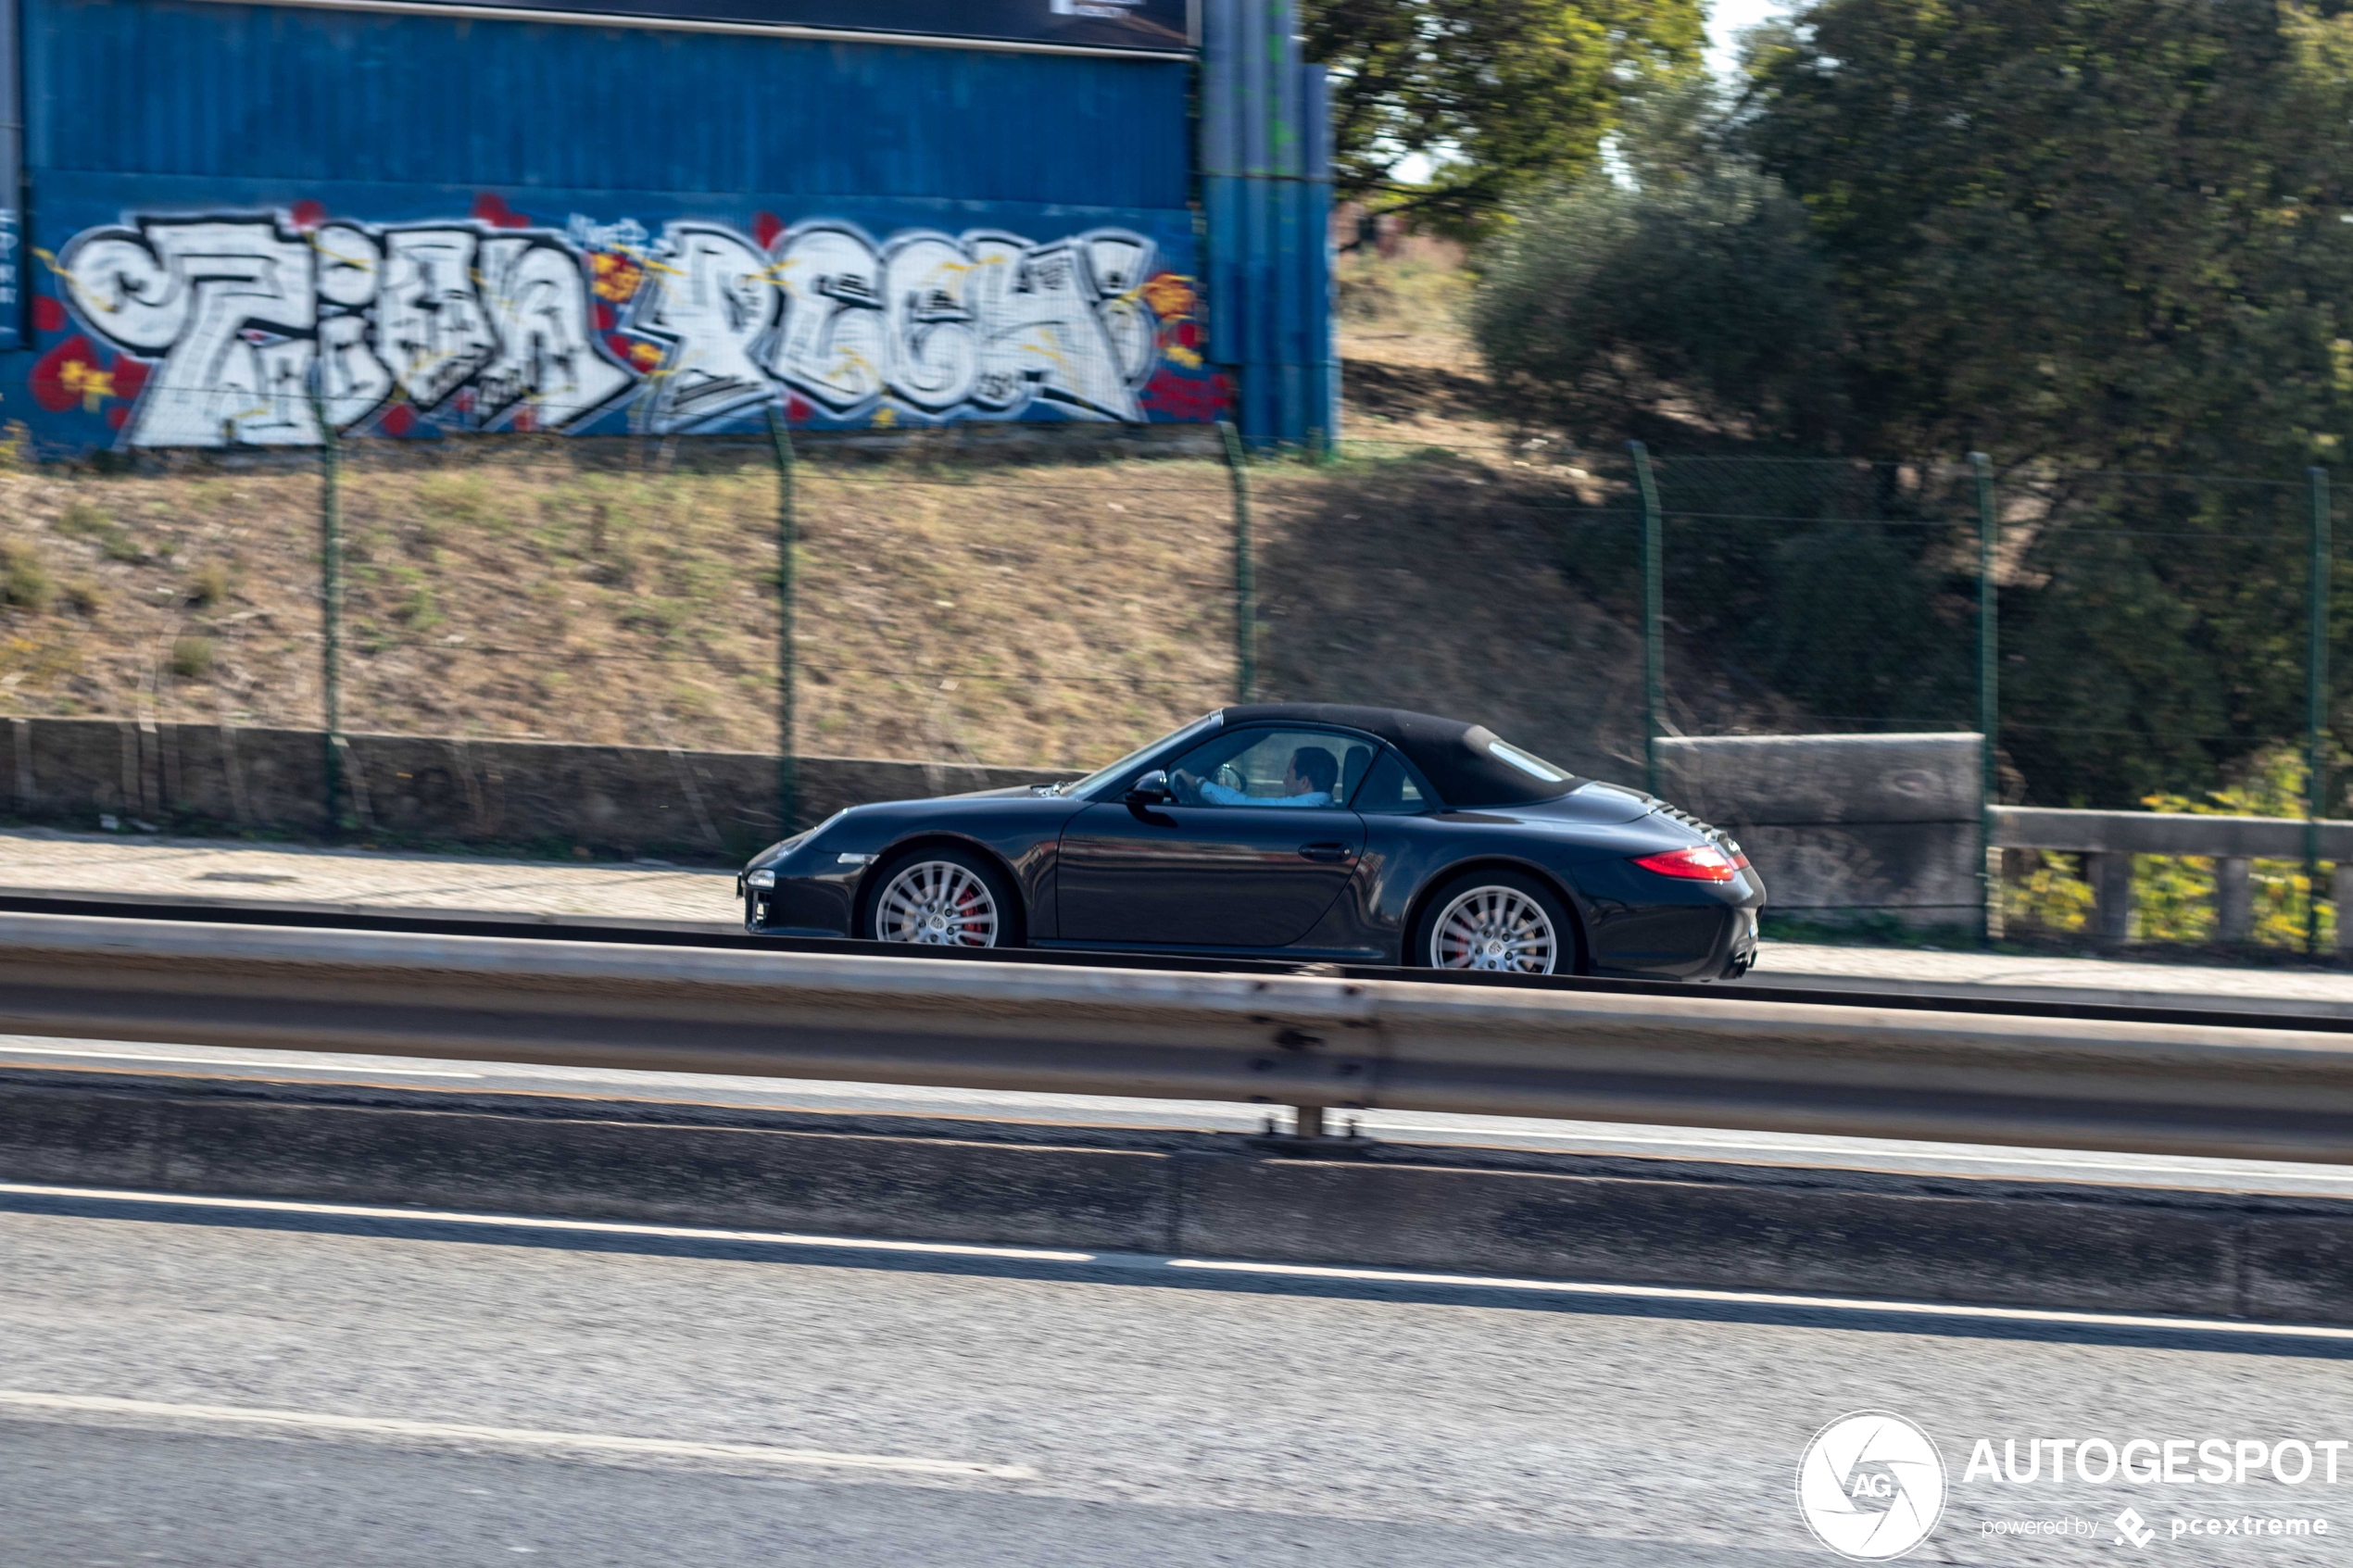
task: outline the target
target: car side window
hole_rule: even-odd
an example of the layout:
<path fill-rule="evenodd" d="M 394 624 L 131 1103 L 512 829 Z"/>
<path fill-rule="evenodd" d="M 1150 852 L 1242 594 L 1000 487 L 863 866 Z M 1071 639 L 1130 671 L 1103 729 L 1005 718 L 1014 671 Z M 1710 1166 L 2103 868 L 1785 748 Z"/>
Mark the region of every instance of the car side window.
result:
<path fill-rule="evenodd" d="M 1365 814 L 1393 815 L 1416 815 L 1429 809 L 1429 804 L 1395 753 L 1384 748 L 1349 803 L 1355 810 Z"/>
<path fill-rule="evenodd" d="M 1277 729 L 1253 729 L 1222 734 L 1189 752 L 1166 770 L 1177 805 L 1209 807 L 1285 807 L 1309 809 L 1340 807 L 1372 765 L 1372 743 L 1328 732 Z"/>

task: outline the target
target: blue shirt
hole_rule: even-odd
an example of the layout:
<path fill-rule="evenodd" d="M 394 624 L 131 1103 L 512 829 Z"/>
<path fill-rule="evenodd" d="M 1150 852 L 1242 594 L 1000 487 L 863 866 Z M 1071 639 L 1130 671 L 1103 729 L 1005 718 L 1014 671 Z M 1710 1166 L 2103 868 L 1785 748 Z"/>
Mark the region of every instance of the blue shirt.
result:
<path fill-rule="evenodd" d="M 1198 790 L 1204 802 L 1223 806 L 1292 807 L 1329 807 L 1332 803 L 1329 792 L 1316 791 L 1283 797 L 1258 797 L 1212 781 L 1203 780 Z"/>

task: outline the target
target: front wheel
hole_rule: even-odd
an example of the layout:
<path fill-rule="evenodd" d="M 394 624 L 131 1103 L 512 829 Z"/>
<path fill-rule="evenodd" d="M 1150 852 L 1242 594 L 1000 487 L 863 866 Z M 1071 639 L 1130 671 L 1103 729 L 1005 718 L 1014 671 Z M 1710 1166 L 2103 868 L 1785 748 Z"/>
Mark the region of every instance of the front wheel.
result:
<path fill-rule="evenodd" d="M 1416 923 L 1408 955 L 1410 963 L 1429 968 L 1528 974 L 1573 973 L 1575 967 L 1574 935 L 1568 910 L 1555 893 L 1533 876 L 1500 869 L 1470 873 L 1447 885 L 1429 900 Z"/>
<path fill-rule="evenodd" d="M 1015 946 L 1019 943 L 1017 901 L 1000 871 L 978 855 L 960 849 L 939 848 L 920 850 L 884 870 L 865 899 L 865 931 L 877 941 L 977 948 Z"/>

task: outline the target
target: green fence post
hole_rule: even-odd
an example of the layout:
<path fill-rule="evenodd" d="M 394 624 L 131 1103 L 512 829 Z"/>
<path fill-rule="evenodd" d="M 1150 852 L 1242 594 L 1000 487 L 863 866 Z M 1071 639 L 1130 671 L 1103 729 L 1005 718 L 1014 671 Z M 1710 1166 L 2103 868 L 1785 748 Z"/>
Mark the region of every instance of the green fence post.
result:
<path fill-rule="evenodd" d="M 1234 601 L 1238 702 L 1247 703 L 1253 699 L 1257 683 L 1255 635 L 1255 584 L 1251 508 L 1245 453 L 1237 428 L 1231 421 L 1220 420 L 1216 425 L 1222 438 L 1230 481 L 1235 532 Z"/>
<path fill-rule="evenodd" d="M 1998 797 L 1997 746 L 1998 725 L 1998 604 L 1994 571 L 1999 534 L 1994 482 L 1987 454 L 1975 451 L 1969 456 L 1974 481 L 1979 533 L 1977 673 L 1977 705 L 1981 741 L 1981 925 L 1980 945 L 1988 947 L 1999 933 L 2000 876 L 1992 812 Z"/>
<path fill-rule="evenodd" d="M 778 714 L 779 734 L 776 784 L 776 804 L 779 837 L 791 835 L 798 819 L 798 785 L 796 745 L 796 679 L 795 654 L 797 517 L 796 510 L 796 457 L 786 423 L 775 403 L 768 405 L 767 415 L 778 475 L 777 551 L 778 638 Z"/>
<path fill-rule="evenodd" d="M 2308 654 L 2306 721 L 2307 816 L 2304 845 L 2307 884 L 2307 953 L 2316 954 L 2320 951 L 2319 878 L 2322 820 L 2327 805 L 2325 736 L 2328 715 L 2328 641 L 2331 590 L 2331 524 L 2328 473 L 2317 465 L 2309 470 L 2310 510 L 2310 558 L 2308 586 Z"/>
<path fill-rule="evenodd" d="M 345 746 L 340 696 L 340 635 L 344 592 L 344 570 L 340 508 L 340 442 L 321 393 L 314 387 L 309 399 L 321 439 L 321 497 L 324 801 L 328 835 L 338 836 L 344 825 L 343 806 L 342 751 Z"/>
<path fill-rule="evenodd" d="M 1645 788 L 1655 797 L 1660 787 L 1658 745 L 1662 728 L 1663 678 L 1663 522 L 1653 470 L 1644 443 L 1631 440 L 1627 444 L 1633 462 L 1641 505 L 1642 532 L 1642 562 Z"/>

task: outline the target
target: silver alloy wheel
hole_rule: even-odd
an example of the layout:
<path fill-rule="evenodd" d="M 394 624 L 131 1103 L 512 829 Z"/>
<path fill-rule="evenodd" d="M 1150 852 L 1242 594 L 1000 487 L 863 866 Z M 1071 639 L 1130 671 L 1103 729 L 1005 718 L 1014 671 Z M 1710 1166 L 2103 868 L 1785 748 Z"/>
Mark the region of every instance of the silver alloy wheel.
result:
<path fill-rule="evenodd" d="M 970 868 L 950 860 L 924 860 L 903 867 L 886 886 L 875 906 L 875 937 L 884 941 L 975 947 L 996 947 L 1000 929 L 1000 911 L 988 884 Z"/>
<path fill-rule="evenodd" d="M 1533 896 L 1508 885 L 1483 885 L 1465 891 L 1446 905 L 1432 927 L 1429 960 L 1432 967 L 1543 974 L 1554 972 L 1558 943 L 1552 919 Z"/>

